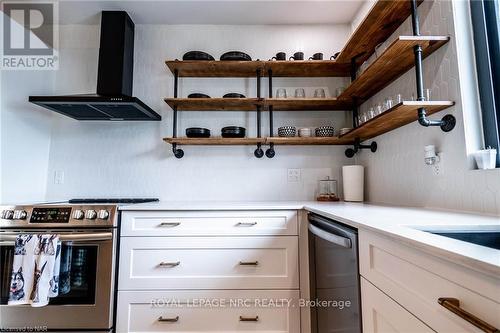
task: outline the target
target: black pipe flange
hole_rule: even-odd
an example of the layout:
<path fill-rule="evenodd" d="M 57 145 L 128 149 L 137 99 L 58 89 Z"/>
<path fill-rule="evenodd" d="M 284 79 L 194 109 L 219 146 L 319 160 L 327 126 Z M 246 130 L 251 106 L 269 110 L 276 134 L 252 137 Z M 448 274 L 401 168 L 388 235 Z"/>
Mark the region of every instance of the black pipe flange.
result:
<path fill-rule="evenodd" d="M 174 156 L 179 159 L 183 157 L 184 155 L 184 151 L 181 149 L 174 149 L 173 152 Z"/>
<path fill-rule="evenodd" d="M 262 158 L 264 156 L 264 152 L 262 148 L 258 147 L 260 148 L 257 148 L 254 152 L 254 156 L 258 158 Z"/>
<path fill-rule="evenodd" d="M 360 150 L 363 149 L 371 149 L 369 150 L 373 153 L 377 151 L 378 147 L 377 143 L 374 141 L 369 145 L 364 145 L 360 143 L 360 139 L 356 139 L 354 143 L 354 147 L 346 149 L 345 153 L 346 157 L 351 158 Z"/>
<path fill-rule="evenodd" d="M 265 153 L 266 157 L 271 158 L 273 158 L 275 156 L 275 152 L 274 148 L 270 147 L 272 148 L 267 149 Z"/>
<path fill-rule="evenodd" d="M 442 125 L 440 126 L 441 130 L 445 132 L 449 132 L 454 129 L 454 128 L 456 124 L 456 119 L 453 115 L 449 114 L 446 114 L 442 119 Z"/>

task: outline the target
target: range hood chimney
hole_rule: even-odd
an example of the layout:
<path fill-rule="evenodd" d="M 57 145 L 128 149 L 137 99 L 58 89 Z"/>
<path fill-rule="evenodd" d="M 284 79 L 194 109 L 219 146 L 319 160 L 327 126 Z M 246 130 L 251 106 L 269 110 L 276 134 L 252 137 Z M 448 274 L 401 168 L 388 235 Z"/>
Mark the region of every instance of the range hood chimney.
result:
<path fill-rule="evenodd" d="M 161 120 L 161 116 L 137 98 L 132 96 L 133 84 L 134 27 L 134 23 L 125 11 L 103 11 L 102 13 L 97 85 L 96 94 L 84 95 L 54 96 L 30 96 L 28 101 L 78 120 Z"/>

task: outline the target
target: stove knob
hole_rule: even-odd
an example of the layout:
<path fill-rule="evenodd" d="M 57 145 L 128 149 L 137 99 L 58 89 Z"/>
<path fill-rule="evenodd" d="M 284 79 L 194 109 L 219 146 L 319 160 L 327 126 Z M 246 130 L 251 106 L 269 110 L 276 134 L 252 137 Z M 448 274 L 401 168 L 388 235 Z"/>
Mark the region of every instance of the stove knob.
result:
<path fill-rule="evenodd" d="M 10 210 L 6 210 L 2 211 L 2 219 L 13 219 L 14 211 Z"/>
<path fill-rule="evenodd" d="M 27 212 L 24 210 L 15 210 L 13 214 L 13 219 L 18 220 L 25 220 L 27 217 Z"/>
<path fill-rule="evenodd" d="M 98 218 L 101 220 L 107 220 L 109 216 L 109 212 L 106 210 L 100 210 L 98 214 Z"/>
<path fill-rule="evenodd" d="M 73 213 L 73 219 L 79 220 L 83 220 L 85 215 L 84 211 L 82 210 L 75 210 Z"/>
<path fill-rule="evenodd" d="M 95 220 L 97 217 L 97 212 L 94 210 L 87 210 L 86 213 L 86 219 L 91 220 Z"/>

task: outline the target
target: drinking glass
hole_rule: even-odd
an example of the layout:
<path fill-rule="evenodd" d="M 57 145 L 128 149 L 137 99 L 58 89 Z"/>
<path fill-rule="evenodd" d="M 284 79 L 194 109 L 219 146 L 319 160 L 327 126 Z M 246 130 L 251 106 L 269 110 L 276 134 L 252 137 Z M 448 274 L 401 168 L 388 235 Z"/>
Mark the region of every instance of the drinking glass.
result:
<path fill-rule="evenodd" d="M 376 115 L 376 108 L 372 107 L 368 110 L 367 120 L 369 120 L 375 117 Z"/>
<path fill-rule="evenodd" d="M 393 100 L 389 97 L 385 99 L 384 104 L 384 109 L 383 111 L 391 109 L 393 106 Z"/>
<path fill-rule="evenodd" d="M 403 102 L 403 98 L 402 94 L 397 94 L 396 97 L 396 103 L 398 104 Z"/>
<path fill-rule="evenodd" d="M 305 98 L 305 90 L 302 88 L 297 88 L 295 91 L 295 98 Z"/>
<path fill-rule="evenodd" d="M 315 89 L 314 96 L 316 98 L 325 98 L 325 90 L 322 88 L 317 88 L 319 89 Z"/>
<path fill-rule="evenodd" d="M 358 121 L 360 125 L 364 123 L 366 120 L 365 112 L 360 112 L 358 116 Z"/>
<path fill-rule="evenodd" d="M 287 94 L 286 89 L 282 88 L 278 88 L 280 89 L 277 89 L 276 96 L 278 98 L 287 98 Z"/>
<path fill-rule="evenodd" d="M 426 101 L 430 101 L 431 99 L 431 90 L 429 89 L 424 89 L 424 100 Z"/>
<path fill-rule="evenodd" d="M 338 97 L 345 91 L 345 87 L 338 87 L 336 90 L 336 97 Z"/>

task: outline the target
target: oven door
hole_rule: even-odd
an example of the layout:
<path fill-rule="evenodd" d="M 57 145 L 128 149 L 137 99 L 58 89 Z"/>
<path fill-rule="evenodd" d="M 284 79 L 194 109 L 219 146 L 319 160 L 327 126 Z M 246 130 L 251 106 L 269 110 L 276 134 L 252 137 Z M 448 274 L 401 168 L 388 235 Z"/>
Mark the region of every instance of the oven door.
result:
<path fill-rule="evenodd" d="M 114 289 L 115 230 L 90 230 L 66 232 L 52 231 L 60 236 L 64 250 L 71 254 L 71 259 L 67 258 L 71 268 L 65 280 L 64 294 L 50 299 L 49 305 L 37 308 L 26 305 L 7 306 L 9 294 L 15 238 L 18 234 L 37 233 L 32 229 L 23 231 L 15 231 L 5 230 L 0 233 L 0 309 L 1 315 L 0 330 L 30 327 L 36 327 L 46 330 L 56 329 L 101 330 L 110 330 L 113 320 L 112 315 Z M 64 248 L 71 245 L 71 251 Z M 59 281 L 62 290 L 63 281 Z M 47 230 L 38 232 L 46 234 Z"/>

